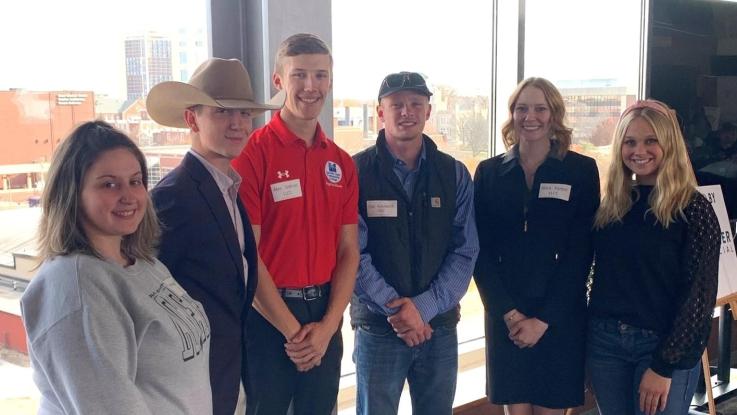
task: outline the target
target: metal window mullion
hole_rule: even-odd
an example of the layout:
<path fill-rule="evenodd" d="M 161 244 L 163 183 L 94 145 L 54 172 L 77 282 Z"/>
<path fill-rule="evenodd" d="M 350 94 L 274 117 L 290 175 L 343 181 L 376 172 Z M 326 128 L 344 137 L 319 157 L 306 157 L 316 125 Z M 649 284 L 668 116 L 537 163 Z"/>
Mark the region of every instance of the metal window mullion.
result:
<path fill-rule="evenodd" d="M 651 9 L 651 0 L 641 0 L 640 27 L 640 49 L 638 67 L 638 84 L 637 99 L 644 99 L 648 97 L 649 93 L 649 78 L 651 71 L 648 63 L 650 30 L 652 26 L 650 21 Z"/>

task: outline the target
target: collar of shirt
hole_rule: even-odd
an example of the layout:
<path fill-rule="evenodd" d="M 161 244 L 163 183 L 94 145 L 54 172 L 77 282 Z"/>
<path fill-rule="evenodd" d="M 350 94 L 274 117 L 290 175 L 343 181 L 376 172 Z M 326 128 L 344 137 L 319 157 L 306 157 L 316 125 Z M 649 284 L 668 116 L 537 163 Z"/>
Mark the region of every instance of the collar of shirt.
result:
<path fill-rule="evenodd" d="M 222 193 L 229 194 L 233 188 L 237 192 L 242 180 L 240 176 L 233 168 L 229 166 L 227 175 L 218 169 L 194 150 L 190 148 L 189 152 L 201 162 L 211 175 Z"/>
<path fill-rule="evenodd" d="M 414 170 L 409 170 L 406 163 L 398 158 L 392 153 L 391 149 L 387 146 L 388 153 L 392 158 L 394 171 L 398 170 L 404 174 L 405 176 L 410 173 L 414 171 L 418 171 L 426 159 L 426 151 L 425 146 L 423 141 L 419 158 L 417 166 Z"/>
<path fill-rule="evenodd" d="M 268 125 L 274 132 L 280 142 L 285 145 L 293 144 L 298 142 L 305 143 L 302 139 L 297 136 L 291 131 L 283 120 L 280 115 L 280 110 L 273 115 L 271 120 Z M 319 144 L 321 148 L 326 148 L 329 142 L 318 121 L 316 128 L 313 146 Z"/>
<path fill-rule="evenodd" d="M 515 143 L 504 155 L 502 161 L 502 166 L 499 174 L 505 174 L 512 170 L 515 167 L 519 165 L 519 145 Z M 551 140 L 551 146 L 545 162 L 550 161 L 548 160 L 562 161 L 564 156 L 562 156 L 557 152 L 558 144 L 557 140 Z"/>
<path fill-rule="evenodd" d="M 411 197 L 413 193 L 415 179 L 421 167 L 426 160 L 426 149 L 423 141 L 421 150 L 416 168 L 412 170 L 410 170 L 405 162 L 399 159 L 392 153 L 391 149 L 387 146 L 388 153 L 393 158 L 393 170 L 399 180 L 407 195 Z"/>

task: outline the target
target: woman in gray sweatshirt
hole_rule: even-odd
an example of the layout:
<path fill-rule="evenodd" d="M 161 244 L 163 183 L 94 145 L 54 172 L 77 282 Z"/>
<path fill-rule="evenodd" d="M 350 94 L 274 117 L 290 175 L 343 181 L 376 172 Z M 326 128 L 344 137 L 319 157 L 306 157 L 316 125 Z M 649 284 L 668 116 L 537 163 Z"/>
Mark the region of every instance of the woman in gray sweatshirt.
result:
<path fill-rule="evenodd" d="M 29 353 L 34 372 L 34 380 L 42 393 L 39 414 L 212 414 L 212 402 L 208 368 L 210 327 L 201 305 L 189 297 L 154 256 L 153 248 L 159 229 L 147 192 L 147 171 L 144 155 L 128 137 L 104 122 L 96 121 L 80 125 L 59 147 L 52 162 L 42 200 L 43 215 L 39 231 L 40 256 L 44 262 L 21 299 L 21 308 L 29 342 Z"/>

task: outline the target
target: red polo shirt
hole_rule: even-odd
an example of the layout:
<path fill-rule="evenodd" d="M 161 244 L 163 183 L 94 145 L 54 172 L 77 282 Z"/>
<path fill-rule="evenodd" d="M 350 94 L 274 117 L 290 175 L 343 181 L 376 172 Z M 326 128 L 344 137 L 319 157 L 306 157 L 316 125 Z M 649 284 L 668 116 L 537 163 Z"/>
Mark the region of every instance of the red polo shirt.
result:
<path fill-rule="evenodd" d="M 358 185 L 354 162 L 350 156 L 327 137 L 318 124 L 312 148 L 307 148 L 305 142 L 290 131 L 277 112 L 267 125 L 253 132 L 245 149 L 231 164 L 243 179 L 239 192 L 252 224 L 261 226 L 259 253 L 278 288 L 298 288 L 330 282 L 336 263 L 337 249 L 342 225 L 357 224 Z"/>

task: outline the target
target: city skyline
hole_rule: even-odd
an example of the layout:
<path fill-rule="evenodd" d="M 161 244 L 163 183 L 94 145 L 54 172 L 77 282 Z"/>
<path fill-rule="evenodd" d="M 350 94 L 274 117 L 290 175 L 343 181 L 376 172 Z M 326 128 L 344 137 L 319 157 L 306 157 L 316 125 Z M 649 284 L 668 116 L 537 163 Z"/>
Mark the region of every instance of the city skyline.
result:
<path fill-rule="evenodd" d="M 7 20 L 0 28 L 0 48 L 5 56 L 13 57 L 8 64 L 0 66 L 0 90 L 23 89 L 34 91 L 60 91 L 67 90 L 90 91 L 115 98 L 126 98 L 126 85 L 124 40 L 127 36 L 153 32 L 174 37 L 180 29 L 195 30 L 207 27 L 207 12 L 205 0 L 130 0 L 124 3 L 89 0 L 72 0 L 61 2 L 50 0 L 31 0 L 20 2 L 3 2 L 0 6 L 0 14 L 14 17 Z"/>

